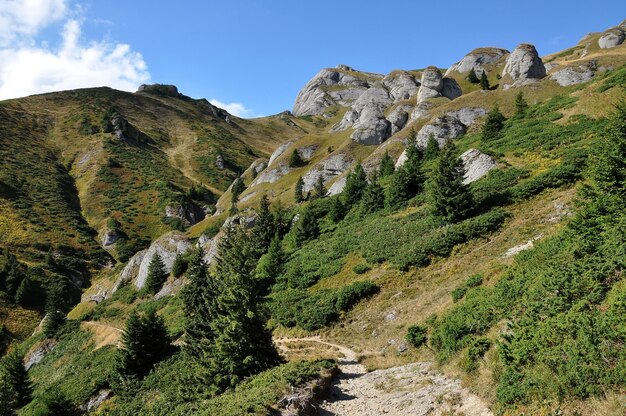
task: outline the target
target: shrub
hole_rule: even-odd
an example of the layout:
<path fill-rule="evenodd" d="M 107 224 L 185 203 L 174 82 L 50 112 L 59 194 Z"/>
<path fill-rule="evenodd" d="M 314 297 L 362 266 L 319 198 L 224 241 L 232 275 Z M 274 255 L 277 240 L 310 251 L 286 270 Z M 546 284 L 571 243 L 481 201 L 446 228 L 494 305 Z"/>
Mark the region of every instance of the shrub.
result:
<path fill-rule="evenodd" d="M 405 339 L 412 345 L 417 348 L 423 345 L 427 340 L 427 328 L 423 326 L 416 325 L 408 327 L 407 333 Z"/>
<path fill-rule="evenodd" d="M 463 284 L 453 290 L 451 294 L 454 302 L 457 302 L 464 297 L 468 290 L 475 287 L 482 285 L 482 274 L 476 274 L 467 279 Z"/>
<path fill-rule="evenodd" d="M 491 341 L 487 338 L 482 337 L 476 338 L 470 343 L 465 356 L 461 363 L 461 367 L 467 372 L 471 372 L 476 370 L 478 366 L 478 360 L 482 358 L 491 346 Z"/>
<path fill-rule="evenodd" d="M 371 270 L 371 266 L 365 263 L 361 263 L 356 265 L 352 267 L 352 269 L 354 273 L 359 274 L 363 274 Z"/>

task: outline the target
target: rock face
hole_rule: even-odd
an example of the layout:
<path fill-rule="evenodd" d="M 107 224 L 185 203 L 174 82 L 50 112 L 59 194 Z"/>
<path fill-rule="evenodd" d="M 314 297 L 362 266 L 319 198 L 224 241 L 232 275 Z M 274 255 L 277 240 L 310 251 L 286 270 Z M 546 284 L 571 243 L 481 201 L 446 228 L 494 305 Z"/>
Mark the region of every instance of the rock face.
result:
<path fill-rule="evenodd" d="M 550 75 L 550 79 L 555 81 L 562 86 L 568 86 L 586 82 L 592 79 L 595 73 L 595 65 L 594 63 L 586 65 L 579 65 L 574 67 L 570 66 L 557 71 Z"/>
<path fill-rule="evenodd" d="M 395 71 L 384 77 L 382 81 L 383 85 L 388 88 L 390 94 L 396 102 L 413 98 L 418 93 L 419 84 L 413 75 L 407 72 L 401 72 Z"/>
<path fill-rule="evenodd" d="M 540 79 L 546 76 L 546 71 L 543 63 L 537 52 L 536 48 L 532 45 L 528 44 L 521 44 L 506 58 L 506 64 L 503 71 L 503 77 L 507 75 L 511 77 L 514 82 L 525 81 L 531 79 L 535 80 Z"/>
<path fill-rule="evenodd" d="M 149 93 L 157 95 L 161 95 L 168 96 L 176 98 L 180 96 L 178 89 L 175 85 L 159 84 L 143 84 L 139 86 L 137 93 L 138 92 L 142 92 Z"/>
<path fill-rule="evenodd" d="M 451 111 L 446 113 L 447 116 L 453 117 L 457 119 L 466 126 L 468 127 L 474 124 L 477 118 L 484 116 L 489 112 L 485 108 L 477 107 L 465 107 L 458 110 Z"/>
<path fill-rule="evenodd" d="M 463 183 L 468 184 L 473 182 L 483 177 L 491 170 L 496 168 L 496 163 L 494 159 L 476 149 L 470 149 L 462 154 L 460 158 L 463 163 L 465 173 Z"/>
<path fill-rule="evenodd" d="M 112 390 L 108 389 L 103 389 L 98 391 L 95 395 L 90 398 L 88 402 L 81 406 L 81 410 L 82 410 L 88 413 L 97 410 L 106 400 L 110 398 L 113 394 Z"/>
<path fill-rule="evenodd" d="M 37 364 L 50 352 L 54 350 L 58 343 L 56 340 L 50 339 L 46 339 L 37 347 L 27 354 L 24 360 L 24 366 L 27 371 L 32 367 Z"/>
<path fill-rule="evenodd" d="M 459 85 L 455 79 L 451 78 L 443 78 L 443 85 L 441 93 L 444 97 L 446 97 L 452 100 L 461 96 L 462 95 L 462 91 Z"/>
<path fill-rule="evenodd" d="M 619 27 L 609 29 L 602 34 L 598 41 L 599 47 L 603 49 L 613 48 L 622 44 L 626 38 L 625 28 Z"/>
<path fill-rule="evenodd" d="M 347 180 L 346 176 L 335 181 L 328 190 L 327 196 L 331 196 L 336 195 L 341 193 L 345 187 Z"/>
<path fill-rule="evenodd" d="M 457 63 L 451 66 L 445 73 L 446 76 L 453 72 L 468 73 L 473 69 L 479 77 L 485 70 L 485 65 L 491 65 L 496 63 L 504 56 L 510 52 L 508 50 L 494 47 L 484 47 L 482 48 L 478 48 L 472 51 Z"/>
<path fill-rule="evenodd" d="M 165 217 L 170 218 L 177 218 L 181 220 L 188 225 L 193 225 L 204 219 L 206 215 L 205 211 L 194 203 L 190 201 L 187 201 L 180 204 L 167 206 L 164 213 Z"/>
<path fill-rule="evenodd" d="M 289 140 L 289 142 L 283 144 L 278 147 L 271 155 L 267 165 L 269 166 L 273 164 L 273 162 L 285 152 L 293 142 Z"/>
<path fill-rule="evenodd" d="M 329 157 L 314 167 L 302 177 L 304 184 L 303 189 L 304 193 L 313 190 L 318 179 L 321 175 L 325 184 L 335 177 L 340 175 L 344 172 L 351 166 L 352 161 L 346 154 L 336 154 Z"/>
<path fill-rule="evenodd" d="M 315 152 L 319 147 L 318 145 L 314 144 L 310 145 L 304 146 L 303 147 L 299 147 L 297 150 L 300 156 L 303 160 L 310 160 Z"/>
<path fill-rule="evenodd" d="M 449 116 L 442 116 L 435 119 L 430 123 L 422 127 L 417 135 L 417 146 L 425 148 L 431 135 L 436 139 L 440 147 L 444 146 L 448 140 L 456 139 L 462 136 L 466 133 L 466 126 L 457 119 L 457 118 Z"/>
<path fill-rule="evenodd" d="M 101 243 L 104 248 L 109 248 L 115 244 L 119 238 L 119 234 L 116 230 L 112 230 L 108 229 L 102 234 Z"/>
<path fill-rule="evenodd" d="M 358 118 L 353 125 L 354 131 L 351 137 L 353 140 L 362 144 L 375 145 L 379 145 L 391 135 L 391 123 L 384 118 L 384 110 L 392 103 L 392 98 L 384 87 L 381 85 L 369 89 L 360 96 L 353 106 L 353 110 L 358 114 Z"/>
<path fill-rule="evenodd" d="M 393 135 L 402 129 L 407 123 L 409 119 L 409 114 L 413 109 L 412 105 L 404 104 L 403 105 L 399 105 L 391 111 L 387 117 L 387 119 L 391 124 L 391 129 L 390 134 Z"/>
<path fill-rule="evenodd" d="M 439 97 L 443 88 L 443 77 L 439 69 L 433 66 L 430 66 L 423 71 L 421 81 L 421 85 L 418 92 L 417 97 L 418 102 L 424 101 L 425 99 Z"/>
<path fill-rule="evenodd" d="M 261 172 L 255 179 L 250 186 L 254 186 L 263 183 L 273 183 L 277 181 L 292 170 L 286 165 L 281 163 L 280 165 L 275 168 L 271 169 L 267 169 Z"/>
<path fill-rule="evenodd" d="M 123 286 L 131 281 L 138 274 L 139 268 L 141 264 L 144 259 L 147 250 L 142 250 L 133 255 L 133 256 L 126 265 L 118 277 L 110 293 L 105 296 L 109 297 L 113 293 Z"/>

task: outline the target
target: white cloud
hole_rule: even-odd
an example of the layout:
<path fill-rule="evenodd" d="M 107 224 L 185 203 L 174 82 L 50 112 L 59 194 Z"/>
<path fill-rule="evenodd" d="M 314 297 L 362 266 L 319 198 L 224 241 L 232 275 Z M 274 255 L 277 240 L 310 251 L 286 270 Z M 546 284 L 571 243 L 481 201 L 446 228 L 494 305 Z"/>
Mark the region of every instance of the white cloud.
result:
<path fill-rule="evenodd" d="M 261 117 L 261 115 L 255 114 L 253 110 L 246 108 L 244 104 L 236 102 L 230 103 L 225 103 L 220 101 L 216 99 L 212 99 L 208 101 L 213 105 L 225 110 L 229 113 L 238 117 L 245 118 Z"/>
<path fill-rule="evenodd" d="M 135 90 L 140 84 L 149 80 L 150 76 L 141 54 L 134 52 L 128 44 L 101 41 L 84 43 L 81 39 L 81 26 L 80 21 L 70 17 L 66 0 L 3 0 L 0 4 L 0 70 L 0 99 L 13 98 L 38 93 L 98 86 L 107 86 L 118 89 L 130 91 Z M 37 46 L 33 37 L 46 26 L 58 21 L 63 22 L 60 47 L 54 49 L 50 48 L 47 41 Z M 10 40 L 10 46 L 1 42 Z M 7 23 L 8 27 L 3 27 L 1 23 Z"/>

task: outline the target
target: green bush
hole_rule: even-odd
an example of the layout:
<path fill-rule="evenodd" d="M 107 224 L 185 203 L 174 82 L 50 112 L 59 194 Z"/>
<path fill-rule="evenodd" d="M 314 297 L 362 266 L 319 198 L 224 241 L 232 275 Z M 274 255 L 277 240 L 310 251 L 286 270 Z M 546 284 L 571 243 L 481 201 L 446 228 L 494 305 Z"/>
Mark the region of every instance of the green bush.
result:
<path fill-rule="evenodd" d="M 478 338 L 475 338 L 470 344 L 467 350 L 466 354 L 464 358 L 461 362 L 461 367 L 467 372 L 471 372 L 475 371 L 478 367 L 478 360 L 482 358 L 491 346 L 491 342 L 489 339 L 482 337 Z"/>
<path fill-rule="evenodd" d="M 415 325 L 408 328 L 407 333 L 405 339 L 412 345 L 417 348 L 421 346 L 426 343 L 427 339 L 427 327 Z"/>
<path fill-rule="evenodd" d="M 362 263 L 355 265 L 352 269 L 355 274 L 363 274 L 371 270 L 371 266 L 365 263 Z"/>
<path fill-rule="evenodd" d="M 482 274 L 476 274 L 467 279 L 463 284 L 453 290 L 451 294 L 454 302 L 457 302 L 464 297 L 468 290 L 475 287 L 482 285 Z"/>

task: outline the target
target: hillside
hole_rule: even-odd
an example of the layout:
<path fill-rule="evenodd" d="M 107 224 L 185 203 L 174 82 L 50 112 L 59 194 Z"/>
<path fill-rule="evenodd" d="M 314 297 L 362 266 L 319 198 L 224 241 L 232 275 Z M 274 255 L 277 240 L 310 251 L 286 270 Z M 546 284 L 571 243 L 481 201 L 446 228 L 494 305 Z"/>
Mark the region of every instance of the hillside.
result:
<path fill-rule="evenodd" d="M 319 405 L 321 414 L 376 414 L 393 409 L 411 414 L 622 414 L 626 403 L 623 258 L 623 233 L 626 59 L 626 21 L 604 32 L 585 36 L 576 46 L 542 58 L 533 45 L 521 44 L 513 51 L 492 47 L 476 48 L 450 67 L 397 70 L 385 75 L 356 70 L 346 65 L 321 70 L 297 95 L 293 111 L 256 119 L 239 119 L 203 100 L 184 96 L 174 86 L 148 85 L 133 94 L 104 88 L 59 92 L 0 102 L 0 348 L 23 354 L 34 388 L 31 401 L 20 408 L 18 415 L 52 414 L 60 403 L 75 414 L 274 414 Z M 136 327 L 154 325 L 143 336 L 163 337 L 143 344 L 131 358 L 122 358 L 134 320 Z M 157 357 L 130 377 L 126 367 L 152 358 Z M 150 349 L 159 342 L 166 344 L 159 352 Z"/>

